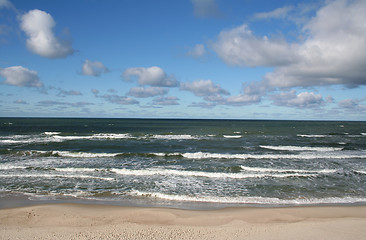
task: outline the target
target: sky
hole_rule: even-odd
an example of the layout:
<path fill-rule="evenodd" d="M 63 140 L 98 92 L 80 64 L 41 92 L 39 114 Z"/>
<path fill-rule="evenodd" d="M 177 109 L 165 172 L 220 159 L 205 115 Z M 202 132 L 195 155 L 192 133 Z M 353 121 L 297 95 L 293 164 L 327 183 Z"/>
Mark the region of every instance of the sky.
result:
<path fill-rule="evenodd" d="M 0 117 L 84 117 L 129 118 L 273 119 L 292 120 L 366 120 L 366 1 L 362 0 L 197 0 L 102 0 L 0 0 Z"/>

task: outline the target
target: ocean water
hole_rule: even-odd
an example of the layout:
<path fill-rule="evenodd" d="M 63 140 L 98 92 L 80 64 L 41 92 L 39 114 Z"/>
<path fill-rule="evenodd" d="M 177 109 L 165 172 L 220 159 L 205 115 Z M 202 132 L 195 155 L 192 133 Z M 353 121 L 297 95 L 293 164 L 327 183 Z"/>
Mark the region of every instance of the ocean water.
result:
<path fill-rule="evenodd" d="M 279 206 L 341 204 L 366 204 L 366 122 L 283 121 L 195 120 L 129 119 L 67 119 L 45 118 L 0 118 L 0 201 L 9 201 L 13 198 L 21 196 L 31 201 L 95 201 L 103 203 L 182 207 L 197 206 Z"/>

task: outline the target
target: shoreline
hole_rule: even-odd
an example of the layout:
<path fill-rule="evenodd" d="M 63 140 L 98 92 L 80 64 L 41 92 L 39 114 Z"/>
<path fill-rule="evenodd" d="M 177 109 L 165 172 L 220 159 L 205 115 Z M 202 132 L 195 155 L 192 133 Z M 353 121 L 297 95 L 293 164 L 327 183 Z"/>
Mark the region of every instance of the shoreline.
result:
<path fill-rule="evenodd" d="M 245 207 L 232 207 L 210 210 L 190 210 L 170 208 L 134 207 L 88 204 L 64 203 L 57 203 L 0 209 L 0 239 L 106 239 L 239 239 L 366 239 L 366 206 L 312 206 L 267 208 Z"/>

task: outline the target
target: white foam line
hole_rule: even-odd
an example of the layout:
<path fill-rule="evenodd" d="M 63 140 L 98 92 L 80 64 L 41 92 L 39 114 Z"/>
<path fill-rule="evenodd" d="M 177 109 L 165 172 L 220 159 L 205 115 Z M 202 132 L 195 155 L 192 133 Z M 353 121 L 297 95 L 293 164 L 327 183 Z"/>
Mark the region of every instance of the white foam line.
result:
<path fill-rule="evenodd" d="M 315 138 L 320 138 L 327 137 L 327 135 L 310 135 L 302 134 L 298 134 L 296 135 L 300 137 Z"/>
<path fill-rule="evenodd" d="M 89 179 L 97 179 L 109 181 L 113 181 L 115 179 L 113 178 L 104 177 L 100 177 L 85 175 L 68 175 L 50 174 L 0 174 L 0 177 L 5 178 L 11 178 L 15 177 L 22 178 L 58 178 L 56 177 L 63 178 L 70 178 Z"/>
<path fill-rule="evenodd" d="M 366 198 L 352 197 L 339 197 L 317 198 L 310 198 L 284 199 L 265 197 L 227 197 L 205 196 L 174 195 L 155 192 L 149 192 L 139 191 L 135 190 L 127 193 L 132 196 L 153 198 L 172 201 L 195 202 L 207 202 L 211 203 L 234 204 L 251 204 L 274 205 L 299 205 L 322 204 L 349 204 L 353 203 L 366 202 Z"/>
<path fill-rule="evenodd" d="M 279 169 L 269 168 L 251 167 L 241 166 L 242 169 L 246 171 L 255 172 L 273 172 L 284 173 L 288 172 L 305 173 L 334 173 L 338 170 L 331 169 L 313 170 L 294 169 Z"/>
<path fill-rule="evenodd" d="M 309 173 L 300 174 L 300 173 L 271 174 L 257 173 L 253 174 L 239 173 L 227 173 L 209 172 L 189 171 L 185 171 L 169 169 L 142 169 L 138 170 L 128 169 L 118 169 L 112 168 L 111 171 L 121 175 L 145 176 L 151 176 L 155 175 L 170 176 L 197 177 L 216 178 L 231 178 L 235 179 L 256 178 L 262 178 L 269 177 L 276 178 L 299 177 L 304 177 L 317 176 L 317 174 Z"/>
<path fill-rule="evenodd" d="M 61 133 L 62 132 L 44 132 L 45 135 L 57 135 Z"/>
<path fill-rule="evenodd" d="M 56 171 L 65 172 L 89 172 L 102 171 L 102 169 L 88 168 L 55 168 Z"/>
<path fill-rule="evenodd" d="M 23 166 L 9 165 L 0 165 L 0 170 L 4 170 L 17 169 L 24 169 L 28 167 Z"/>
<path fill-rule="evenodd" d="M 235 139 L 240 138 L 243 136 L 241 135 L 223 135 L 224 138 L 228 138 L 231 139 L 229 138 Z"/>
<path fill-rule="evenodd" d="M 158 139 L 175 140 L 185 140 L 198 139 L 197 137 L 190 135 L 187 134 L 183 135 L 156 135 L 148 136 L 145 138 Z"/>
<path fill-rule="evenodd" d="M 344 148 L 328 147 L 310 147 L 292 146 L 268 146 L 260 145 L 261 148 L 274 150 L 291 151 L 317 151 L 322 152 L 339 151 L 343 149 Z"/>
<path fill-rule="evenodd" d="M 306 154 L 230 154 L 212 153 L 198 152 L 193 153 L 183 153 L 182 156 L 186 158 L 195 159 L 208 159 L 212 158 L 221 159 L 244 159 L 242 160 L 249 159 L 322 159 L 320 158 L 329 159 L 337 159 L 358 158 L 362 158 L 362 159 L 366 158 L 366 155 L 362 154 L 347 154 L 349 155 L 343 154 L 312 154 L 314 153 Z"/>
<path fill-rule="evenodd" d="M 114 157 L 120 154 L 121 153 L 96 153 L 78 152 L 60 151 L 52 151 L 52 155 L 56 155 L 56 154 L 63 157 L 74 157 L 87 158 L 104 157 Z"/>

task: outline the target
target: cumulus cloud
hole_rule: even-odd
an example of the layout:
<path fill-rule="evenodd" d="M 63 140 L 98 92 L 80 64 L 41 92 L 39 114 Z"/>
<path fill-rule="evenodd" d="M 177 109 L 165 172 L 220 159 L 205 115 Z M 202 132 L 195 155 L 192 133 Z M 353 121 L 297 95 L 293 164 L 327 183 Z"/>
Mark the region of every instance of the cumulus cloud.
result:
<path fill-rule="evenodd" d="M 296 45 L 289 44 L 283 39 L 270 40 L 267 36 L 261 37 L 255 36 L 246 24 L 240 26 L 229 30 L 222 31 L 219 35 L 217 41 L 212 45 L 213 49 L 225 63 L 230 65 L 255 67 L 260 66 L 277 66 L 286 65 L 292 63 L 297 57 Z"/>
<path fill-rule="evenodd" d="M 20 87 L 31 87 L 40 88 L 44 85 L 43 84 L 40 80 L 36 71 L 32 70 L 30 70 L 21 66 L 15 66 L 11 67 L 5 68 L 0 68 L 0 76 L 6 79 L 1 83 Z"/>
<path fill-rule="evenodd" d="M 21 16 L 21 29 L 25 32 L 28 37 L 27 42 L 27 47 L 30 51 L 43 57 L 50 58 L 62 58 L 66 57 L 74 52 L 70 41 L 63 40 L 55 36 L 53 29 L 56 24 L 54 20 L 51 15 L 41 10 L 35 9 Z"/>
<path fill-rule="evenodd" d="M 229 92 L 222 88 L 218 85 L 214 84 L 211 80 L 196 80 L 198 81 L 181 83 L 180 85 L 180 89 L 183 90 L 192 92 L 194 95 L 203 97 L 222 95 L 229 95 Z"/>
<path fill-rule="evenodd" d="M 103 73 L 109 72 L 108 68 L 101 62 L 97 61 L 92 62 L 94 61 L 85 60 L 85 61 L 82 67 L 82 74 L 84 75 L 95 76 L 99 76 Z"/>
<path fill-rule="evenodd" d="M 263 66 L 275 67 L 274 71 L 266 74 L 263 80 L 263 85 L 282 88 L 302 86 L 303 87 L 340 84 L 351 87 L 366 85 L 366 46 L 366 14 L 366 1 L 360 0 L 353 1 L 349 0 L 337 0 L 331 2 L 319 9 L 314 17 L 304 25 L 302 31 L 304 41 L 297 43 L 291 43 L 281 40 L 255 36 L 245 24 L 230 30 L 222 31 L 213 45 L 213 48 L 222 60 L 231 65 L 246 66 L 252 67 Z"/>
<path fill-rule="evenodd" d="M 187 56 L 189 56 L 195 58 L 199 58 L 203 57 L 206 53 L 206 50 L 204 45 L 202 44 L 196 44 L 194 47 L 187 52 Z"/>
<path fill-rule="evenodd" d="M 174 96 L 169 96 L 167 97 L 160 97 L 153 99 L 152 103 L 154 104 L 152 105 L 179 105 L 178 100 L 180 99 Z"/>
<path fill-rule="evenodd" d="M 160 95 L 165 95 L 168 91 L 168 89 L 167 88 L 157 87 L 151 87 L 147 88 L 143 87 L 134 87 L 136 88 L 131 88 L 127 95 L 133 96 L 139 98 L 145 98 L 152 97 Z"/>
<path fill-rule="evenodd" d="M 303 92 L 298 94 L 297 95 L 295 90 L 290 90 L 292 91 L 284 92 L 280 92 L 282 93 L 272 95 L 271 97 L 275 105 L 282 106 L 301 108 L 317 108 L 324 104 L 324 100 L 320 94 L 316 94 L 312 92 Z"/>
<path fill-rule="evenodd" d="M 192 3 L 194 8 L 194 15 L 199 18 L 218 17 L 219 17 L 222 15 L 215 0 L 191 0 Z"/>
<path fill-rule="evenodd" d="M 131 81 L 133 76 L 137 76 L 137 80 L 140 85 L 147 85 L 159 87 L 174 87 L 178 86 L 178 82 L 173 75 L 170 76 L 165 73 L 164 70 L 159 67 L 155 66 L 147 68 L 142 67 L 130 68 L 129 68 L 124 71 L 123 76 L 127 81 Z"/>

